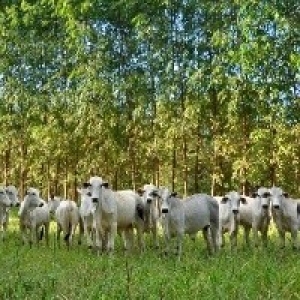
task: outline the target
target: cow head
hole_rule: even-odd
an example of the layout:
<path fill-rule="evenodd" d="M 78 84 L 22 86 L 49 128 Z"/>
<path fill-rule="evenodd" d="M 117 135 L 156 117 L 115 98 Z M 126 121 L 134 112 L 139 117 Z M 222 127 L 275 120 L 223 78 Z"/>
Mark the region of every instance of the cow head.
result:
<path fill-rule="evenodd" d="M 258 199 L 260 201 L 260 205 L 263 210 L 267 211 L 269 209 L 270 205 L 270 194 L 269 189 L 268 189 L 264 187 L 259 187 L 257 191 L 253 193 L 252 197 Z"/>
<path fill-rule="evenodd" d="M 87 195 L 91 197 L 93 203 L 99 203 L 99 202 L 102 198 L 103 189 L 105 189 L 109 188 L 109 185 L 106 181 L 105 183 L 101 177 L 91 177 L 88 183 L 85 183 L 84 186 L 87 190 Z"/>
<path fill-rule="evenodd" d="M 18 191 L 16 187 L 12 185 L 8 185 L 6 188 L 6 192 L 9 198 L 10 198 L 11 204 L 12 206 L 16 206 L 16 207 L 20 206 L 20 202 L 18 196 Z"/>
<path fill-rule="evenodd" d="M 22 216 L 25 211 L 31 210 L 37 207 L 40 207 L 44 205 L 46 203 L 39 197 L 40 193 L 38 189 L 30 187 L 30 188 L 27 189 L 24 199 L 21 204 L 20 207 L 18 214 L 20 216 Z"/>
<path fill-rule="evenodd" d="M 6 192 L 6 189 L 2 186 L 0 186 L 0 203 L 5 206 L 8 207 L 12 205 L 12 203 Z"/>
<path fill-rule="evenodd" d="M 170 192 L 168 188 L 163 188 L 161 191 L 161 197 L 162 201 L 161 210 L 162 214 L 166 214 L 168 213 L 170 209 L 171 199 L 175 197 L 177 197 L 177 192 Z"/>
<path fill-rule="evenodd" d="M 273 186 L 273 187 L 269 189 L 271 204 L 272 202 L 272 207 L 275 211 L 279 211 L 282 207 L 282 203 L 285 198 L 288 198 L 288 194 L 281 189 L 281 188 Z"/>
<path fill-rule="evenodd" d="M 246 198 L 242 196 L 237 192 L 235 191 L 234 191 L 227 193 L 221 200 L 221 204 L 225 204 L 228 206 L 229 212 L 233 214 L 234 215 L 238 215 L 239 211 L 240 204 L 246 204 L 247 202 Z"/>
<path fill-rule="evenodd" d="M 139 194 L 143 196 L 144 202 L 146 205 L 150 205 L 156 201 L 156 200 L 159 196 L 158 188 L 152 184 L 147 184 L 145 185 L 144 185 L 143 189 L 140 189 L 140 193 Z"/>

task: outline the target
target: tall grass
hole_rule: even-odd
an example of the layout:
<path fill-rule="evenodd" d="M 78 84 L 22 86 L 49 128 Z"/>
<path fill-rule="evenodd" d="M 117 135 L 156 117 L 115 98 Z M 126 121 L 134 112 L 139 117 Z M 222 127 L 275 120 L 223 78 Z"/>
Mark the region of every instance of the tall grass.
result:
<path fill-rule="evenodd" d="M 286 250 L 278 248 L 276 235 L 272 233 L 269 248 L 248 248 L 244 246 L 240 236 L 238 250 L 231 252 L 228 245 L 215 256 L 211 257 L 207 255 L 201 234 L 195 242 L 185 237 L 182 260 L 178 261 L 175 255 L 165 256 L 161 250 L 150 249 L 150 241 L 147 240 L 148 250 L 140 255 L 137 250 L 132 253 L 126 255 L 122 249 L 121 241 L 118 236 L 115 254 L 111 257 L 105 254 L 97 256 L 87 249 L 85 245 L 75 245 L 69 251 L 63 244 L 59 249 L 55 241 L 54 223 L 52 227 L 51 244 L 48 249 L 42 241 L 40 246 L 21 245 L 17 224 L 17 219 L 14 214 L 6 241 L 0 244 L 0 299 L 73 299 L 194 299 L 300 299 L 300 252 L 291 249 L 291 244 L 287 242 Z"/>

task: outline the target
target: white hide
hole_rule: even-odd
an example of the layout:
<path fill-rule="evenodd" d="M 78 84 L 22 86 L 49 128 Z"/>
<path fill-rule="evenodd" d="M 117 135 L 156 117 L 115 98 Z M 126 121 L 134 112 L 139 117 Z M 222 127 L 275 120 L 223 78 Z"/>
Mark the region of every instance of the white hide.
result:
<path fill-rule="evenodd" d="M 292 243 L 293 247 L 297 249 L 299 246 L 298 238 L 299 222 L 299 205 L 297 201 L 288 197 L 286 193 L 280 188 L 275 186 L 269 189 L 271 199 L 272 213 L 273 219 L 277 229 L 279 235 L 280 241 L 280 245 L 282 248 L 285 247 L 285 236 L 286 232 L 292 233 L 291 234 Z"/>
<path fill-rule="evenodd" d="M 68 247 L 72 245 L 72 241 L 74 237 L 76 229 L 79 223 L 79 210 L 76 203 L 74 201 L 70 200 L 61 200 L 60 203 L 55 212 L 55 217 L 57 224 L 57 240 L 60 245 L 60 235 L 62 231 L 64 235 L 64 239 Z"/>
<path fill-rule="evenodd" d="M 179 258 L 182 252 L 182 243 L 184 234 L 187 234 L 193 237 L 201 230 L 207 245 L 208 252 L 212 253 L 216 251 L 218 247 L 217 243 L 219 224 L 219 206 L 217 201 L 212 197 L 205 194 L 196 194 L 182 200 L 165 188 L 161 192 L 162 200 L 161 211 L 163 215 L 163 226 L 166 245 L 166 250 L 169 251 L 169 241 L 171 237 L 177 237 L 177 245 Z"/>

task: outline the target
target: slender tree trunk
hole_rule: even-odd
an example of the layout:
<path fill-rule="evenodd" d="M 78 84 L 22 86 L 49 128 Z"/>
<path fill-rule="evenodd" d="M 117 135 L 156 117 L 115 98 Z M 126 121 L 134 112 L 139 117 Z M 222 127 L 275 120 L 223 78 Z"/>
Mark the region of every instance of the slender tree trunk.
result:
<path fill-rule="evenodd" d="M 199 177 L 199 158 L 200 144 L 201 140 L 200 133 L 200 122 L 198 117 L 197 132 L 197 139 L 195 153 L 196 153 L 195 157 L 194 166 L 194 193 L 197 193 L 199 190 L 198 175 Z"/>
<path fill-rule="evenodd" d="M 175 191 L 175 186 L 176 170 L 177 161 L 176 154 L 176 140 L 174 135 L 173 139 L 173 143 L 172 158 L 172 191 Z"/>
<path fill-rule="evenodd" d="M 8 144 L 8 148 L 5 152 L 5 156 L 4 177 L 4 184 L 7 186 L 10 180 L 10 165 L 11 149 L 11 141 L 9 141 Z"/>
<path fill-rule="evenodd" d="M 26 159 L 27 155 L 27 147 L 23 138 L 22 137 L 21 146 L 21 176 L 20 193 L 22 198 L 24 197 L 26 184 L 27 180 L 27 174 L 28 172 Z"/>

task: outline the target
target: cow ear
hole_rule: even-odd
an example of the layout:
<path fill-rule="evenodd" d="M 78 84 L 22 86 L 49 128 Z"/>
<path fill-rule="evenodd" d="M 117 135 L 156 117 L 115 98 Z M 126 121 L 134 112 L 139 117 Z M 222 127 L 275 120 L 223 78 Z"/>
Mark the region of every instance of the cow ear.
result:
<path fill-rule="evenodd" d="M 241 197 L 240 200 L 241 203 L 243 204 L 247 204 L 247 201 L 245 197 Z"/>
<path fill-rule="evenodd" d="M 253 192 L 252 197 L 252 198 L 256 198 L 258 195 L 258 193 L 257 192 Z"/>
<path fill-rule="evenodd" d="M 103 187 L 107 189 L 108 187 L 109 189 L 109 183 L 108 182 L 104 182 L 100 185 Z"/>
<path fill-rule="evenodd" d="M 227 198 L 229 197 L 223 197 L 221 200 L 222 205 L 223 204 L 227 203 L 229 199 Z"/>
<path fill-rule="evenodd" d="M 87 188 L 91 186 L 91 184 L 87 182 L 85 182 L 82 184 L 83 188 Z"/>
<path fill-rule="evenodd" d="M 141 188 L 138 188 L 136 191 L 141 198 L 144 194 L 145 192 L 146 191 Z"/>
<path fill-rule="evenodd" d="M 176 192 L 172 192 L 170 195 L 170 197 L 174 197 L 178 196 L 178 193 Z"/>
<path fill-rule="evenodd" d="M 283 192 L 283 196 L 286 198 L 290 197 L 288 196 L 290 195 L 286 192 Z"/>

